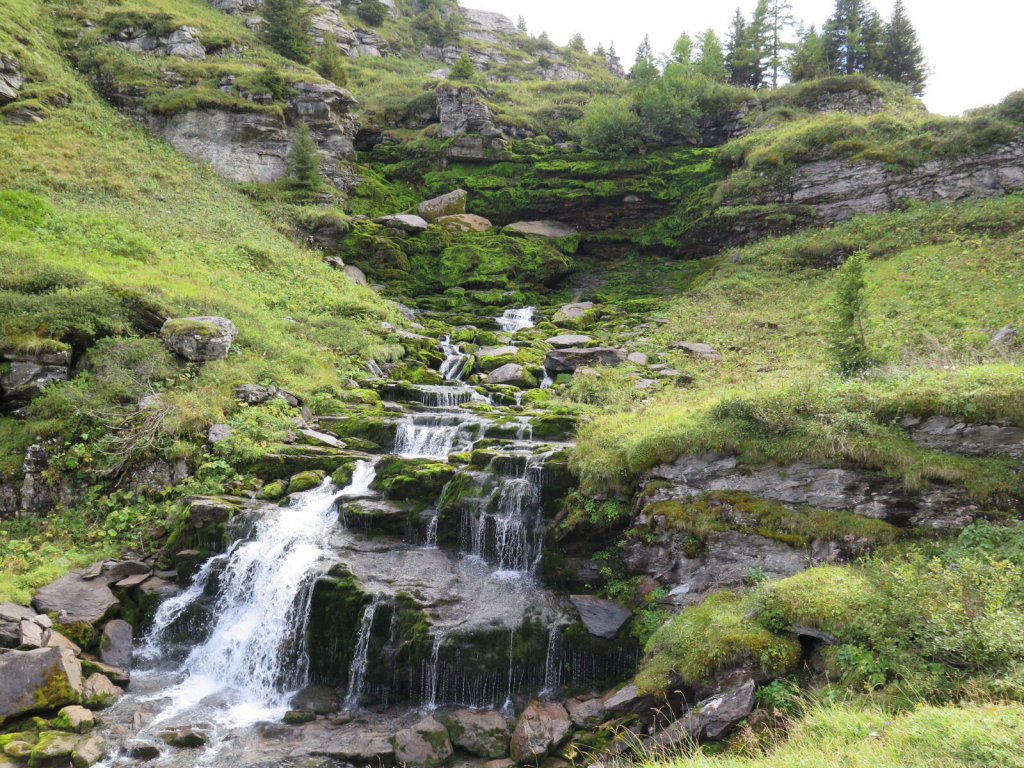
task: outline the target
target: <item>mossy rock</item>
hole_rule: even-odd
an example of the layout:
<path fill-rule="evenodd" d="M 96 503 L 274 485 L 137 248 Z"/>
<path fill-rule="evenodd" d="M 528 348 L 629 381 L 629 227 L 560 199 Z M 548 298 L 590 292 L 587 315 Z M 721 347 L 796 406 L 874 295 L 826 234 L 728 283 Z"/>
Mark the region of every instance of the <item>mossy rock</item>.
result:
<path fill-rule="evenodd" d="M 298 493 L 310 490 L 317 487 L 322 483 L 326 476 L 326 472 L 319 470 L 312 470 L 301 472 L 292 476 L 289 480 L 287 490 L 288 495 Z"/>
<path fill-rule="evenodd" d="M 286 712 L 283 718 L 283 723 L 291 725 L 299 725 L 315 721 L 317 716 L 315 712 L 311 710 L 291 710 Z"/>
<path fill-rule="evenodd" d="M 373 483 L 373 488 L 383 493 L 387 498 L 420 500 L 429 503 L 436 499 L 455 472 L 454 467 L 447 463 L 426 459 L 406 459 L 398 457 L 387 457 L 378 464 L 376 477 Z"/>
<path fill-rule="evenodd" d="M 316 684 L 343 687 L 347 684 L 349 666 L 356 642 L 356 629 L 363 609 L 372 599 L 362 588 L 347 566 L 338 563 L 315 582 L 311 598 L 307 631 L 311 682 Z"/>
<path fill-rule="evenodd" d="M 257 496 L 258 499 L 270 501 L 278 501 L 286 495 L 287 491 L 287 484 L 282 480 L 278 480 L 266 484 L 260 491 Z"/>
<path fill-rule="evenodd" d="M 557 440 L 567 440 L 572 438 L 575 433 L 577 422 L 576 417 L 567 415 L 545 414 L 531 419 L 534 438 L 540 440 L 552 439 Z"/>
<path fill-rule="evenodd" d="M 288 478 L 296 474 L 313 470 L 320 470 L 326 473 L 332 472 L 344 461 L 353 457 L 352 452 L 326 446 L 275 444 L 270 446 L 260 457 L 250 462 L 244 462 L 239 468 L 265 480 L 274 480 Z"/>
<path fill-rule="evenodd" d="M 344 488 L 351 484 L 357 462 L 354 460 L 343 462 L 331 475 L 331 480 L 332 484 L 339 488 Z"/>

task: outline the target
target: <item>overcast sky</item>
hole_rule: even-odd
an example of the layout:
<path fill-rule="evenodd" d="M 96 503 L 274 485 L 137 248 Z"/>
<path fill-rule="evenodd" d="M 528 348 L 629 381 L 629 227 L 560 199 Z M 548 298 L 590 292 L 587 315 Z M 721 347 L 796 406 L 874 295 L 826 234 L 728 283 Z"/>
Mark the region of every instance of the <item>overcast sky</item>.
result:
<path fill-rule="evenodd" d="M 1018 63 L 1024 27 L 1024 0 L 904 0 L 927 56 L 931 74 L 924 100 L 931 111 L 949 115 L 960 114 L 963 110 L 998 102 L 1008 93 L 1024 88 L 1024 69 Z M 655 52 L 668 52 L 681 31 L 695 33 L 712 26 L 723 38 L 738 3 L 748 17 L 757 0 L 634 0 L 461 0 L 464 6 L 502 12 L 514 21 L 522 14 L 532 35 L 546 31 L 556 43 L 565 44 L 572 33 L 581 32 L 591 50 L 599 40 L 606 45 L 613 40 L 626 68 L 631 65 L 636 48 L 645 34 L 650 34 Z M 834 0 L 791 0 L 796 17 L 819 27 L 834 9 Z M 874 7 L 888 19 L 894 0 L 875 0 Z"/>

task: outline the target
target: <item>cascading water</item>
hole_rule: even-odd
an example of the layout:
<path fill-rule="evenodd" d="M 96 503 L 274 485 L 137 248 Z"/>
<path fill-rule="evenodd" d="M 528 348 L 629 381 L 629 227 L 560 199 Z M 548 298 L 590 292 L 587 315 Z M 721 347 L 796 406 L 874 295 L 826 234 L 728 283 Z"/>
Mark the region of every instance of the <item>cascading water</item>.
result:
<path fill-rule="evenodd" d="M 355 647 L 349 669 L 349 683 L 345 703 L 346 709 L 352 709 L 357 707 L 361 696 L 364 691 L 368 666 L 369 650 L 374 618 L 379 607 L 384 602 L 382 596 L 378 595 L 363 609 Z"/>
<path fill-rule="evenodd" d="M 550 696 L 562 685 L 562 671 L 561 662 L 563 633 L 560 625 L 554 624 L 549 629 L 548 644 L 545 663 L 545 672 L 544 687 L 541 692 L 541 696 Z"/>
<path fill-rule="evenodd" d="M 446 381 L 462 381 L 470 366 L 472 356 L 462 352 L 458 345 L 452 342 L 450 336 L 446 336 L 439 342 L 445 358 L 438 371 Z"/>
<path fill-rule="evenodd" d="M 535 307 L 520 308 L 505 310 L 503 314 L 495 319 L 501 330 L 507 333 L 514 333 L 524 329 L 534 327 L 534 319 Z"/>
<path fill-rule="evenodd" d="M 440 650 L 447 636 L 444 629 L 439 628 L 435 632 L 430 660 L 424 676 L 424 681 L 426 688 L 424 698 L 426 708 L 431 711 L 437 708 L 438 692 L 441 680 L 441 668 L 439 658 Z"/>

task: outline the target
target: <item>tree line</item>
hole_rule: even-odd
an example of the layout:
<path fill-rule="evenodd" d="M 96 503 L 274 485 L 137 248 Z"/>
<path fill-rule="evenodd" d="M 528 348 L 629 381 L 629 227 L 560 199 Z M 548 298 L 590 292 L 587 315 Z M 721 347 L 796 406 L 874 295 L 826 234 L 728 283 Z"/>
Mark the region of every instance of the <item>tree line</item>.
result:
<path fill-rule="evenodd" d="M 923 95 L 927 77 L 925 56 L 903 0 L 897 0 L 887 21 L 865 0 L 835 0 L 834 12 L 819 29 L 815 26 L 806 27 L 795 19 L 789 0 L 759 0 L 749 18 L 737 8 L 724 41 L 713 28 L 693 38 L 685 33 L 677 40 L 670 54 L 662 59 L 655 57 L 648 37 L 640 44 L 630 76 L 643 83 L 670 66 L 718 82 L 755 89 L 776 88 L 784 81 L 795 82 L 835 75 L 865 74 L 885 78 L 908 86 L 915 95 Z M 595 54 L 606 54 L 601 47 Z"/>

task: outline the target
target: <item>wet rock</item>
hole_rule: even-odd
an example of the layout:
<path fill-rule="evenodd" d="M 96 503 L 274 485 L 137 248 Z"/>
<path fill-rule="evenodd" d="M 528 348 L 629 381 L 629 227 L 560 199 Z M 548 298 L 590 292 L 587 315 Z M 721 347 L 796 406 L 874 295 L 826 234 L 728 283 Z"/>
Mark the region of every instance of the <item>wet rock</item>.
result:
<path fill-rule="evenodd" d="M 518 720 L 510 743 L 511 757 L 518 763 L 537 762 L 548 756 L 568 738 L 572 729 L 572 722 L 564 707 L 559 703 L 535 700 L 528 705 Z"/>
<path fill-rule="evenodd" d="M 454 233 L 462 234 L 474 232 L 485 232 L 491 229 L 493 225 L 490 220 L 478 215 L 465 213 L 441 217 L 437 222 L 440 226 Z"/>
<path fill-rule="evenodd" d="M 292 394 L 274 385 L 267 386 L 252 384 L 235 386 L 234 393 L 236 399 L 249 405 L 261 405 L 276 399 L 282 400 L 287 404 L 294 407 L 300 404 L 299 399 Z"/>
<path fill-rule="evenodd" d="M 493 116 L 481 90 L 475 86 L 459 86 L 443 85 L 438 88 L 436 93 L 442 138 L 450 138 L 465 134 L 477 134 L 490 137 L 502 134 L 495 125 Z"/>
<path fill-rule="evenodd" d="M 286 712 L 283 717 L 283 722 L 290 725 L 297 725 L 315 721 L 317 717 L 317 713 L 308 709 L 293 709 Z"/>
<path fill-rule="evenodd" d="M 103 577 L 107 582 L 116 582 L 131 576 L 142 575 L 146 575 L 150 573 L 152 569 L 147 563 L 139 560 L 124 560 L 113 562 L 105 562 L 102 566 L 99 575 Z M 83 578 L 88 578 L 90 574 L 83 574 Z"/>
<path fill-rule="evenodd" d="M 395 759 L 395 748 L 392 742 L 393 738 L 391 734 L 371 731 L 359 725 L 355 730 L 343 728 L 320 729 L 317 722 L 304 727 L 300 735 L 303 749 L 314 755 L 321 755 L 358 764 L 391 764 Z"/>
<path fill-rule="evenodd" d="M 125 752 L 128 757 L 135 760 L 144 762 L 159 758 L 161 753 L 159 748 L 155 745 L 151 743 L 142 741 L 130 741 L 125 744 Z"/>
<path fill-rule="evenodd" d="M 89 768 L 97 763 L 105 757 L 107 750 L 107 745 L 105 740 L 98 735 L 93 735 L 77 742 L 71 756 L 73 764 L 75 768 Z"/>
<path fill-rule="evenodd" d="M 66 625 L 82 622 L 90 624 L 99 623 L 119 602 L 112 592 L 104 579 L 85 580 L 82 576 L 83 570 L 77 570 L 38 590 L 33 599 L 33 607 L 41 614 L 55 613 L 59 623 Z"/>
<path fill-rule="evenodd" d="M 604 701 L 599 697 L 590 698 L 574 698 L 566 702 L 565 706 L 574 726 L 581 729 L 593 727 L 605 720 L 606 708 Z"/>
<path fill-rule="evenodd" d="M 452 756 L 453 751 L 446 727 L 433 717 L 428 717 L 411 727 L 396 733 L 393 738 L 395 760 L 399 763 L 414 768 L 432 768 L 443 764 Z"/>
<path fill-rule="evenodd" d="M 209 738 L 206 733 L 191 726 L 183 726 L 165 730 L 159 733 L 159 737 L 167 744 L 172 747 L 191 749 L 200 747 L 204 745 L 208 742 Z"/>
<path fill-rule="evenodd" d="M 51 764 L 62 758 L 70 758 L 78 741 L 77 736 L 61 731 L 41 731 L 38 740 L 32 750 L 29 759 L 31 765 L 44 765 Z"/>
<path fill-rule="evenodd" d="M 465 190 L 459 189 L 420 203 L 418 210 L 421 217 L 429 222 L 434 222 L 445 216 L 465 213 L 468 194 Z"/>
<path fill-rule="evenodd" d="M 699 741 L 717 740 L 724 736 L 753 710 L 755 695 L 755 684 L 753 680 L 747 680 L 712 697 L 699 702 L 683 717 L 655 736 L 650 742 L 655 745 L 665 747 L 675 747 Z"/>
<path fill-rule="evenodd" d="M 532 388 L 537 386 L 537 379 L 521 365 L 514 363 L 508 363 L 492 371 L 486 379 L 486 383 L 492 385 L 506 385 L 515 386 L 521 388 Z"/>
<path fill-rule="evenodd" d="M 656 704 L 654 697 L 647 694 L 641 694 L 635 684 L 629 683 L 607 694 L 603 699 L 603 703 L 608 714 L 613 715 L 631 714 L 648 715 L 655 708 Z"/>
<path fill-rule="evenodd" d="M 566 348 L 549 351 L 546 356 L 544 366 L 548 371 L 554 374 L 574 372 L 577 368 L 587 366 L 616 366 L 622 364 L 627 356 L 625 350 L 602 347 L 592 347 L 590 348 Z"/>
<path fill-rule="evenodd" d="M 571 595 L 570 600 L 577 609 L 584 624 L 591 635 L 605 639 L 613 639 L 632 616 L 632 612 L 615 602 L 588 595 Z"/>
<path fill-rule="evenodd" d="M 503 758 L 508 754 L 510 730 L 507 720 L 499 713 L 494 711 L 461 709 L 454 712 L 448 718 L 447 727 L 452 743 L 456 746 L 475 756 L 486 758 Z"/>
<path fill-rule="evenodd" d="M 100 657 L 103 662 L 111 666 L 127 669 L 131 667 L 133 644 L 133 631 L 131 625 L 120 619 L 114 619 L 104 625 L 100 641 Z"/>
<path fill-rule="evenodd" d="M 583 347 L 591 343 L 592 338 L 588 336 L 579 334 L 562 334 L 546 339 L 547 343 L 559 349 L 577 347 Z"/>
<path fill-rule="evenodd" d="M 559 238 L 570 237 L 578 234 L 574 227 L 555 220 L 540 220 L 538 221 L 523 221 L 511 223 L 503 228 L 503 233 L 514 235 L 534 235 L 549 238 Z"/>
<path fill-rule="evenodd" d="M 490 372 L 515 361 L 520 355 L 521 349 L 514 346 L 500 346 L 498 347 L 483 347 L 477 353 L 477 365 L 480 370 L 484 372 Z"/>
<path fill-rule="evenodd" d="M 180 357 L 193 362 L 211 361 L 225 358 L 237 336 L 237 329 L 231 321 L 221 317 L 203 316 L 167 320 L 161 329 L 161 339 L 168 348 Z"/>
<path fill-rule="evenodd" d="M 291 700 L 291 706 L 295 709 L 304 709 L 311 710 L 318 714 L 327 714 L 337 710 L 332 689 L 325 686 L 311 685 L 301 690 Z"/>
<path fill-rule="evenodd" d="M 719 352 L 709 345 L 705 343 L 695 342 L 678 342 L 672 344 L 672 348 L 680 350 L 691 357 L 719 362 L 723 360 L 722 356 Z"/>
<path fill-rule="evenodd" d="M 0 655 L 0 723 L 13 717 L 34 712 L 52 710 L 79 702 L 83 692 L 81 665 L 70 650 L 59 648 L 44 648 L 26 651 L 8 651 Z"/>
<path fill-rule="evenodd" d="M 416 233 L 426 231 L 429 227 L 429 222 L 420 216 L 408 214 L 384 215 L 374 221 L 377 223 L 410 233 Z"/>
<path fill-rule="evenodd" d="M 311 470 L 293 475 L 289 481 L 287 489 L 288 494 L 298 493 L 310 490 L 322 484 L 326 476 L 326 472 L 319 470 Z"/>
<path fill-rule="evenodd" d="M 0 106 L 16 100 L 24 81 L 20 71 L 19 63 L 14 59 L 4 54 L 0 54 Z"/>
<path fill-rule="evenodd" d="M 105 708 L 117 702 L 123 695 L 123 691 L 117 686 L 113 684 L 107 676 L 98 672 L 90 675 L 84 683 L 82 697 L 85 704 L 90 708 L 99 709 Z"/>
<path fill-rule="evenodd" d="M 92 712 L 88 709 L 79 705 L 72 705 L 64 707 L 60 710 L 57 716 L 52 722 L 53 726 L 57 729 L 77 733 L 82 733 L 92 728 L 95 724 L 95 718 Z"/>

